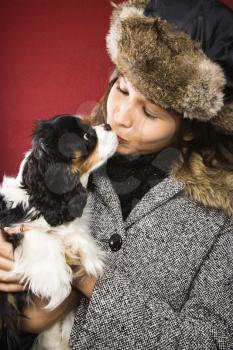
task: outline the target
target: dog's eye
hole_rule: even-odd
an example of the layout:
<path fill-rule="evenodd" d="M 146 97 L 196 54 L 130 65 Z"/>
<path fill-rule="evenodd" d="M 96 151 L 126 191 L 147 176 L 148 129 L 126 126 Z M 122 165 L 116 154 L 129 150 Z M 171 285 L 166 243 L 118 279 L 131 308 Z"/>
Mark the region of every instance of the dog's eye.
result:
<path fill-rule="evenodd" d="M 87 142 L 89 139 L 89 134 L 87 133 L 85 133 L 83 137 Z"/>

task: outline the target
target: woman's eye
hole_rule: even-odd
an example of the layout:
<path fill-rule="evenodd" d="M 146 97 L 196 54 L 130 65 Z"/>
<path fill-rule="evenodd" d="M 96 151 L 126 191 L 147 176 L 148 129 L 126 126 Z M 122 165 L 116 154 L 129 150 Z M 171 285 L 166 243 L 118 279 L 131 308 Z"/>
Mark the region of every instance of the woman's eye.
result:
<path fill-rule="evenodd" d="M 128 95 L 128 92 L 125 90 L 121 89 L 120 85 L 117 85 L 116 89 L 117 87 L 117 90 L 126 95 Z"/>
<path fill-rule="evenodd" d="M 157 116 L 156 115 L 149 112 L 143 107 L 143 111 L 146 116 L 151 119 L 157 119 Z"/>
<path fill-rule="evenodd" d="M 83 137 L 87 142 L 89 139 L 89 134 L 87 133 L 85 133 Z"/>

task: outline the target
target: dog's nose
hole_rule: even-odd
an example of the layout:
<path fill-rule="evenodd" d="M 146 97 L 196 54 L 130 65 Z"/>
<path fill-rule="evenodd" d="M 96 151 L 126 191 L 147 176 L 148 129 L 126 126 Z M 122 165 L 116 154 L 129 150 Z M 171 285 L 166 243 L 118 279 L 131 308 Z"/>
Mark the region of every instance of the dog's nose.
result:
<path fill-rule="evenodd" d="M 105 124 L 104 127 L 105 130 L 108 131 L 112 130 L 110 125 L 109 124 Z"/>

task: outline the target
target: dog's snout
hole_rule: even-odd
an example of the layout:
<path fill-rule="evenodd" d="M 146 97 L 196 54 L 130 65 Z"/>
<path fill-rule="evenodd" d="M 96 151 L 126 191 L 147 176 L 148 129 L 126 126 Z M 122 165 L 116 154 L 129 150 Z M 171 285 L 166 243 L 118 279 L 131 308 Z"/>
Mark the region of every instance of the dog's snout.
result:
<path fill-rule="evenodd" d="M 110 125 L 106 123 L 104 126 L 104 129 L 107 131 L 111 131 L 112 129 Z"/>

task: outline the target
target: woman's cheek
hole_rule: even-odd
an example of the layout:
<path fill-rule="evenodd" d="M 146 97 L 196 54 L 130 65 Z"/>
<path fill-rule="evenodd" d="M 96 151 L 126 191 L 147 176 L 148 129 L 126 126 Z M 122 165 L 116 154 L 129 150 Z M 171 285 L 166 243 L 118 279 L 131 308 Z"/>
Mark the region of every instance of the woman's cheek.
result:
<path fill-rule="evenodd" d="M 112 120 L 114 105 L 112 101 L 111 96 L 109 96 L 109 98 L 107 102 L 107 123 L 111 125 L 112 124 Z"/>
<path fill-rule="evenodd" d="M 109 126 L 113 126 L 114 124 L 114 115 L 116 115 L 118 108 L 116 104 L 114 104 L 114 105 L 110 103 L 111 104 L 107 105 L 107 123 L 111 125 Z"/>

